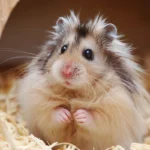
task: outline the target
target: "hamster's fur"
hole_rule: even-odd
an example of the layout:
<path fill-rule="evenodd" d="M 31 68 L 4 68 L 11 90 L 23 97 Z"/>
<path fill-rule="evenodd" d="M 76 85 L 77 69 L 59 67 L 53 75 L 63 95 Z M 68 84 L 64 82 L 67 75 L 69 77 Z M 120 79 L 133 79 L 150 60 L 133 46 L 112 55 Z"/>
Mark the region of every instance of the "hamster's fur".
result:
<path fill-rule="evenodd" d="M 23 79 L 21 79 L 18 85 L 18 93 L 17 97 L 19 101 L 29 128 L 32 133 L 46 142 L 51 143 L 58 141 L 59 142 L 70 142 L 84 150 L 103 150 L 114 145 L 120 145 L 128 149 L 132 142 L 142 142 L 142 140 L 147 131 L 145 120 L 150 113 L 149 104 L 149 97 L 142 84 L 140 77 L 141 68 L 133 61 L 133 57 L 130 53 L 131 47 L 119 40 L 120 37 L 117 33 L 117 29 L 113 24 L 107 23 L 99 15 L 93 20 L 89 20 L 87 23 L 81 24 L 78 16 L 76 16 L 72 11 L 70 17 L 61 17 L 58 19 L 50 38 L 42 48 L 41 52 L 30 64 L 27 68 L 27 72 Z"/>

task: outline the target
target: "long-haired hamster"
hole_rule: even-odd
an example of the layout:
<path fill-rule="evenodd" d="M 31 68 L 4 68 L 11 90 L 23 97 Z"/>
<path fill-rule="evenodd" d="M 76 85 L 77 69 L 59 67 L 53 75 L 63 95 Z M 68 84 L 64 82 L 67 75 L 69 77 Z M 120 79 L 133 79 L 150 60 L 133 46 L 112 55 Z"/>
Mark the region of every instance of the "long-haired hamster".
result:
<path fill-rule="evenodd" d="M 60 17 L 57 21 L 53 31 L 49 39 L 42 48 L 42 51 L 31 62 L 27 68 L 27 74 L 19 81 L 18 88 L 18 93 L 17 97 L 22 108 L 29 130 L 36 136 L 49 143 L 58 142 L 71 142 L 83 150 L 103 150 L 114 145 L 120 145 L 128 149 L 132 142 L 141 142 L 147 131 L 145 120 L 150 113 L 149 102 L 149 96 L 143 86 L 140 76 L 141 68 L 133 61 L 133 57 L 130 52 L 132 47 L 120 40 L 120 35 L 118 35 L 116 26 L 110 23 L 106 23 L 105 19 L 99 16 L 84 23 L 80 22 L 79 16 L 71 12 L 70 16 L 66 17 Z"/>

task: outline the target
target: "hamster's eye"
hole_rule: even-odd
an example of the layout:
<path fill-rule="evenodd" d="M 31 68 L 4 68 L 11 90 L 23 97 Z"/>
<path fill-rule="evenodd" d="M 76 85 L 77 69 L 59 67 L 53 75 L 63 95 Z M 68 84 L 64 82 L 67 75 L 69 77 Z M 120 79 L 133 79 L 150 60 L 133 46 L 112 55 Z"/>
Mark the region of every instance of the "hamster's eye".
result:
<path fill-rule="evenodd" d="M 59 54 L 63 54 L 67 49 L 68 45 L 64 45 L 61 49 L 61 53 Z"/>
<path fill-rule="evenodd" d="M 94 58 L 94 54 L 92 50 L 91 49 L 87 49 L 85 50 L 84 50 L 82 54 L 83 56 L 84 57 L 88 60 L 93 60 Z"/>

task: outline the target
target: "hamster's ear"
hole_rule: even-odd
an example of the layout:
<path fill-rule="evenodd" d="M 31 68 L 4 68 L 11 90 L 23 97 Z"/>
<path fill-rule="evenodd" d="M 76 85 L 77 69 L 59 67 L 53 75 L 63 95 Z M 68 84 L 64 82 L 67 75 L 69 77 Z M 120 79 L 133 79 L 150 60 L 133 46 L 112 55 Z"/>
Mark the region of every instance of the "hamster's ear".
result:
<path fill-rule="evenodd" d="M 108 25 L 107 23 L 104 27 L 105 38 L 109 41 L 107 42 L 112 42 L 113 40 L 117 38 L 117 29 L 115 25 L 110 23 Z"/>
<path fill-rule="evenodd" d="M 57 21 L 56 20 L 56 25 L 61 26 L 62 26 L 64 22 L 64 18 L 63 17 L 59 17 Z"/>
<path fill-rule="evenodd" d="M 57 32 L 61 32 L 63 30 L 65 23 L 65 21 L 66 19 L 62 17 L 59 17 L 57 21 L 56 20 L 56 24 L 55 28 Z"/>

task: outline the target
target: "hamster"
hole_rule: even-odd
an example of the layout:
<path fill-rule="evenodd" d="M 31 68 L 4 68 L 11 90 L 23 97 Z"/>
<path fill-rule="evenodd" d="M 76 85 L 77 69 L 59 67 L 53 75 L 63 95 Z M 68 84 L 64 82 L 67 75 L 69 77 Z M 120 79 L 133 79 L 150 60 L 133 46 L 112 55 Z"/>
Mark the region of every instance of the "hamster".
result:
<path fill-rule="evenodd" d="M 133 61 L 133 57 L 130 52 L 132 48 L 127 44 L 120 40 L 120 35 L 118 35 L 116 26 L 110 23 L 106 23 L 105 19 L 99 16 L 97 16 L 85 23 L 81 23 L 78 15 L 75 15 L 72 11 L 69 17 L 59 17 L 49 39 L 44 45 L 40 53 L 31 61 L 26 70 L 26 75 L 19 81 L 18 86 L 17 98 L 19 102 L 27 122 L 27 125 L 31 133 L 48 143 L 59 142 L 69 142 L 74 144 L 82 150 L 103 150 L 114 145 L 120 145 L 127 149 L 129 149 L 131 142 L 142 142 L 143 138 L 147 132 L 147 127 L 144 120 L 150 115 L 149 103 L 149 96 L 143 86 L 140 75 L 142 69 Z"/>

